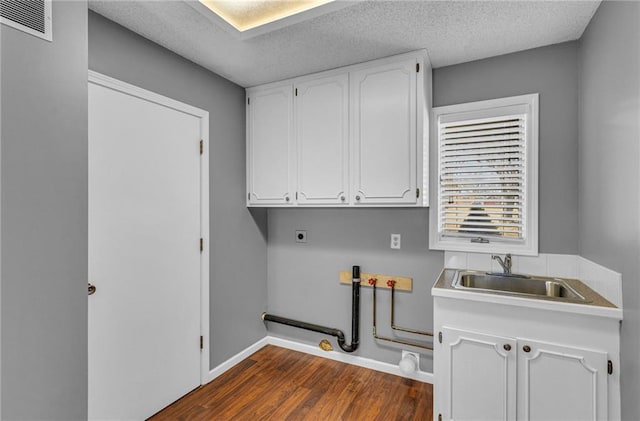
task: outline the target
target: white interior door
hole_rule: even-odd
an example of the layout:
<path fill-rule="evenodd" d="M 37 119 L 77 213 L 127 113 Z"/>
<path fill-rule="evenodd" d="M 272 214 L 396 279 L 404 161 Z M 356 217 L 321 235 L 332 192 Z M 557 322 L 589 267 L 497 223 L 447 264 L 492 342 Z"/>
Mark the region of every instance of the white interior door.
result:
<path fill-rule="evenodd" d="M 89 296 L 89 380 L 89 420 L 143 420 L 200 385 L 201 283 L 201 162 L 198 150 L 201 137 L 201 118 L 165 105 L 94 83 L 89 83 L 89 281 L 96 286 L 96 293 Z"/>

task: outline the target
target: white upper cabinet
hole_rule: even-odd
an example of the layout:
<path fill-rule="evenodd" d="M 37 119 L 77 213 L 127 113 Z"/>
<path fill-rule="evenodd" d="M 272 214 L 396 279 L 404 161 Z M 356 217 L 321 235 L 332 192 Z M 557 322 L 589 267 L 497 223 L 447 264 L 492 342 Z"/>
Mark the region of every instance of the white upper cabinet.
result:
<path fill-rule="evenodd" d="M 297 203 L 301 205 L 348 205 L 348 170 L 349 145 L 348 126 L 349 80 L 346 74 L 339 75 L 315 79 L 297 84 L 295 88 L 295 116 L 297 160 Z"/>
<path fill-rule="evenodd" d="M 352 137 L 352 156 L 353 198 L 356 204 L 379 204 L 392 203 L 417 204 L 417 100 L 417 75 L 419 71 L 416 58 L 407 60 L 386 64 L 351 72 L 352 117 L 351 121 Z"/>
<path fill-rule="evenodd" d="M 425 122 L 428 118 L 431 92 L 431 68 L 424 50 L 253 88 L 247 89 L 247 206 L 318 206 L 322 207 L 363 206 L 405 207 L 424 206 L 427 167 L 426 142 L 428 131 Z"/>
<path fill-rule="evenodd" d="M 294 198 L 292 192 L 294 187 L 293 176 L 295 172 L 295 151 L 293 127 L 293 88 L 291 84 L 256 90 L 247 94 L 247 165 L 249 169 L 247 177 L 248 204 L 261 205 L 285 205 L 292 204 Z"/>

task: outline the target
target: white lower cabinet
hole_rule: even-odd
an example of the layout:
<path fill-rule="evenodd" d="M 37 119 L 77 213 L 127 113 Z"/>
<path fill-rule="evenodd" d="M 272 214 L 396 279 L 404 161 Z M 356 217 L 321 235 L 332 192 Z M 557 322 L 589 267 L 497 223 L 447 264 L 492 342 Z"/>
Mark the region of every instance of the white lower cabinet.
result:
<path fill-rule="evenodd" d="M 620 420 L 620 316 L 617 312 L 607 313 L 591 311 L 586 306 L 513 298 L 435 288 L 432 290 L 434 306 L 434 420 L 465 420 L 572 421 Z"/>
<path fill-rule="evenodd" d="M 443 419 L 460 421 L 467 420 L 556 420 L 571 421 L 603 420 L 607 418 L 607 353 L 527 339 L 505 337 L 444 327 L 442 331 L 442 348 L 439 354 L 446 373 L 441 383 L 444 406 L 442 410 Z"/>

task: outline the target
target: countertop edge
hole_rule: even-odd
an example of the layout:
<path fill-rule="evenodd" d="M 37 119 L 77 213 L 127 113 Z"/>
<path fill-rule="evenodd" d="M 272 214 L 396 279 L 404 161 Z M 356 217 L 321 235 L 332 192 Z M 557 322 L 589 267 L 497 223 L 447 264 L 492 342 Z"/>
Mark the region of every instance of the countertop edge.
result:
<path fill-rule="evenodd" d="M 463 291 L 443 288 L 434 285 L 431 292 L 433 297 L 441 297 L 505 305 L 563 312 L 616 319 L 617 320 L 623 320 L 623 311 L 619 308 L 592 306 L 578 304 L 539 300 L 521 297 L 508 296 L 478 292 Z"/>

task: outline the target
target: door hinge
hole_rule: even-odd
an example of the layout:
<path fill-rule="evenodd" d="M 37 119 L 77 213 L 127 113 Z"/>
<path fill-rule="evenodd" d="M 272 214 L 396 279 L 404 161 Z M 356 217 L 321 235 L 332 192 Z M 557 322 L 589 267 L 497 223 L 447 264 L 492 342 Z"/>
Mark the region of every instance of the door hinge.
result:
<path fill-rule="evenodd" d="M 438 335 L 438 339 L 439 343 L 442 343 L 442 332 L 439 332 Z"/>
<path fill-rule="evenodd" d="M 419 63 L 416 63 L 416 72 L 419 73 L 420 65 Z"/>
<path fill-rule="evenodd" d="M 250 193 L 247 193 L 247 200 L 250 200 Z"/>
<path fill-rule="evenodd" d="M 204 349 L 204 345 L 203 336 L 200 336 L 200 350 L 203 350 Z"/>
<path fill-rule="evenodd" d="M 613 364 L 611 360 L 608 360 L 607 369 L 608 374 L 611 375 L 613 372 Z"/>
<path fill-rule="evenodd" d="M 201 155 L 203 154 L 204 150 L 204 141 L 202 140 L 200 140 L 199 148 L 200 154 Z"/>
<path fill-rule="evenodd" d="M 442 414 L 438 414 L 438 421 L 442 421 Z"/>
<path fill-rule="evenodd" d="M 418 187 L 416 190 L 416 198 L 419 198 L 420 196 L 420 190 Z"/>
<path fill-rule="evenodd" d="M 250 105 L 250 97 L 248 97 L 247 100 L 247 104 Z"/>
<path fill-rule="evenodd" d="M 298 90 L 299 89 L 295 88 L 295 96 L 298 96 Z"/>
<path fill-rule="evenodd" d="M 200 238 L 200 252 L 203 252 L 204 248 L 204 243 L 203 238 Z"/>

